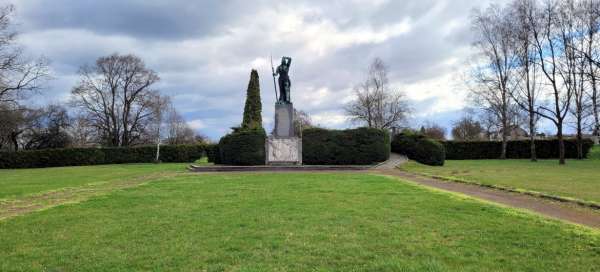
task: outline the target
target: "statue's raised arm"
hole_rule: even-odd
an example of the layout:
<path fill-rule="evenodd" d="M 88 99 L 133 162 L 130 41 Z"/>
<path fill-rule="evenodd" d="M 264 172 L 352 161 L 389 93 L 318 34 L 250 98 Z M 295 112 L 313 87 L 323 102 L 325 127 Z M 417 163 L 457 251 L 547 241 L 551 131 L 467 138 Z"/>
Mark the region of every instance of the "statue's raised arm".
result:
<path fill-rule="evenodd" d="M 290 67 L 292 62 L 292 58 L 288 57 L 283 57 L 284 61 L 285 59 L 286 65 L 288 69 L 288 71 Z"/>

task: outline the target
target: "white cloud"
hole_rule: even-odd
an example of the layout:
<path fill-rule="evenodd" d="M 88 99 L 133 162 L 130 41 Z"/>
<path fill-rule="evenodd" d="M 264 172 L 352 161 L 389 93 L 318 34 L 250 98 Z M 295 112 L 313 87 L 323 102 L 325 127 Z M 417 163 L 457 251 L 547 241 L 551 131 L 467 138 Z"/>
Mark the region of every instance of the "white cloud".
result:
<path fill-rule="evenodd" d="M 195 130 L 201 130 L 207 127 L 203 120 L 198 119 L 187 122 L 187 123 L 190 127 L 191 128 Z"/>
<path fill-rule="evenodd" d="M 315 114 L 311 115 L 312 122 L 316 125 L 322 126 L 330 128 L 340 128 L 344 126 L 348 121 L 348 117 L 344 114 L 340 112 L 336 111 L 329 111 L 327 112 L 322 112 Z"/>

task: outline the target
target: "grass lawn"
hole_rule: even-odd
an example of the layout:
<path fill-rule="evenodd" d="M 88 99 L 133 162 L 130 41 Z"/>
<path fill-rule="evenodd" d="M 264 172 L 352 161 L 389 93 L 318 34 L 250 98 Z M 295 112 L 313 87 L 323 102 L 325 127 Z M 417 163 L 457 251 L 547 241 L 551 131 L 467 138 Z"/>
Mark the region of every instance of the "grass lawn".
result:
<path fill-rule="evenodd" d="M 544 160 L 534 163 L 527 160 L 481 160 L 447 161 L 444 167 L 432 167 L 410 162 L 402 166 L 403 170 L 411 172 L 457 179 L 484 184 L 501 186 L 538 192 L 565 197 L 600 203 L 600 160 L 589 159 L 584 161 L 568 160 L 566 166 L 559 166 L 556 160 Z M 600 151 L 596 147 L 594 156 Z"/>
<path fill-rule="evenodd" d="M 13 199 L 29 195 L 85 185 L 101 183 L 106 183 L 133 178 L 138 176 L 167 171 L 184 171 L 186 164 L 128 164 L 126 165 L 112 165 L 73 167 L 48 168 L 36 169 L 0 169 L 0 200 Z"/>
<path fill-rule="evenodd" d="M 78 203 L 66 205 L 0 221 L 0 271 L 332 271 L 596 271 L 600 265 L 600 232 L 543 218 L 452 194 L 435 191 L 386 177 L 364 174 L 233 174 L 203 175 L 181 173 L 175 176 L 164 177 L 141 186 L 119 190 Z"/>

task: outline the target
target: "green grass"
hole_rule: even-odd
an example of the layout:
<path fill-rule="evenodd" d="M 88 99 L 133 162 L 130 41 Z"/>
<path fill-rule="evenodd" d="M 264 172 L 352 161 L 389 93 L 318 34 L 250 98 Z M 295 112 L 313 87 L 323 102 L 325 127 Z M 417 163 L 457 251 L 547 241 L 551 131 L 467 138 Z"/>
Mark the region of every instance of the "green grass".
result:
<path fill-rule="evenodd" d="M 127 179 L 159 172 L 172 171 L 184 171 L 187 164 L 128 164 L 126 165 L 109 165 L 77 167 L 66 167 L 34 169 L 4 169 L 0 170 L 0 200 L 7 199 L 14 199 L 29 195 L 68 188 L 97 183 L 107 183 Z"/>
<path fill-rule="evenodd" d="M 181 174 L 152 182 L 144 186 L 117 191 L 76 204 L 66 205 L 10 219 L 0 221 L 0 271 L 411 271 L 597 271 L 600 264 L 600 232 L 543 218 L 452 194 L 435 191 L 386 177 L 364 174 L 232 174 L 210 175 Z"/>
<path fill-rule="evenodd" d="M 591 159 L 583 161 L 568 160 L 566 166 L 559 166 L 556 160 L 544 160 L 534 163 L 527 160 L 481 160 L 447 161 L 444 167 L 432 167 L 410 162 L 400 167 L 405 171 L 468 181 L 482 184 L 499 186 L 538 192 L 564 197 L 600 203 L 600 161 Z"/>

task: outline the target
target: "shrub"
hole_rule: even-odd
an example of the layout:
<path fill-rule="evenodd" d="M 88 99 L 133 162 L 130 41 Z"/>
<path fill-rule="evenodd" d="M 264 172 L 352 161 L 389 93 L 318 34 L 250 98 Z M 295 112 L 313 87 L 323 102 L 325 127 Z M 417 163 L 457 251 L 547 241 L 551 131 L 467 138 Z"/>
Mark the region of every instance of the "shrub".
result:
<path fill-rule="evenodd" d="M 423 138 L 418 141 L 415 147 L 414 153 L 411 159 L 423 164 L 433 166 L 443 166 L 445 162 L 446 153 L 443 145 L 437 141 L 427 138 Z"/>
<path fill-rule="evenodd" d="M 0 152 L 0 168 L 4 169 L 9 168 L 34 168 L 91 165 L 133 163 L 150 163 L 155 161 L 156 146 L 143 146 L 141 147 L 90 148 L 47 149 L 43 150 L 12 152 Z M 203 157 L 205 150 L 205 145 L 182 145 L 172 146 L 166 145 L 161 147 L 160 158 L 161 162 L 192 162 Z"/>
<path fill-rule="evenodd" d="M 385 161 L 389 158 L 390 150 L 390 144 L 389 133 L 383 130 L 367 128 L 363 128 L 347 130 L 329 130 L 318 128 L 311 128 L 303 131 L 302 149 L 303 157 L 303 163 L 309 165 L 368 165 Z"/>
<path fill-rule="evenodd" d="M 218 144 L 210 144 L 206 146 L 206 153 L 208 161 L 208 162 L 216 164 L 221 164 L 220 153 Z"/>
<path fill-rule="evenodd" d="M 400 154 L 406 155 L 409 159 L 414 160 L 420 163 L 433 166 L 443 166 L 445 162 L 446 154 L 444 147 L 442 144 L 432 139 L 430 139 L 421 134 L 408 131 L 404 131 L 394 137 L 391 146 L 393 152 Z"/>
<path fill-rule="evenodd" d="M 220 140 L 218 150 L 219 148 L 219 153 L 220 163 L 227 165 L 240 165 L 244 166 L 251 165 L 265 165 L 265 146 L 266 134 L 264 129 L 255 129 L 253 130 L 243 130 L 226 135 Z"/>
<path fill-rule="evenodd" d="M 466 160 L 489 159 L 499 159 L 501 153 L 502 143 L 493 141 L 466 142 L 452 141 L 447 141 L 442 143 L 445 147 L 447 155 L 447 159 L 454 160 Z M 538 159 L 556 159 L 559 157 L 558 142 L 557 138 L 549 140 L 536 140 L 536 154 Z M 517 141 L 509 141 L 507 147 L 507 158 L 512 159 L 527 159 L 531 157 L 529 140 L 521 140 Z M 573 159 L 577 157 L 577 143 L 575 139 L 565 139 L 565 157 Z M 594 144 L 591 140 L 584 140 L 583 149 L 586 158 Z"/>
<path fill-rule="evenodd" d="M 426 138 L 424 135 L 408 130 L 406 130 L 401 133 L 396 135 L 393 140 L 391 144 L 391 150 L 396 153 L 404 155 L 408 157 L 413 157 L 416 152 L 416 146 L 419 140 Z"/>
<path fill-rule="evenodd" d="M 243 120 L 241 128 L 245 130 L 262 129 L 262 106 L 260 94 L 260 82 L 258 73 L 256 70 L 252 70 L 250 79 L 247 90 L 246 99 L 243 116 Z"/>

